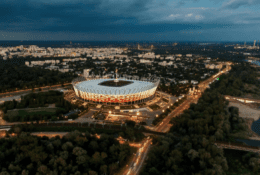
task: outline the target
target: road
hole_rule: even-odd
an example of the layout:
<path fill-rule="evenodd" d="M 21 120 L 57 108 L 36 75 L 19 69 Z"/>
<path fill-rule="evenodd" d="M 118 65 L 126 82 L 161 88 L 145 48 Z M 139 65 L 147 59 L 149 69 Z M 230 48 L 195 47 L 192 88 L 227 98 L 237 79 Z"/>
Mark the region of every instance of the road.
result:
<path fill-rule="evenodd" d="M 31 89 L 27 89 L 23 90 L 20 90 L 9 92 L 4 93 L 0 93 L 1 98 L 3 96 L 11 96 L 16 95 L 22 93 L 30 92 L 33 90 Z M 58 87 L 62 87 L 62 86 L 60 83 L 59 85 L 47 86 L 37 88 L 33 88 L 36 90 L 40 88 L 43 90 L 46 90 L 52 88 Z M 72 83 L 65 83 L 64 86 L 70 85 Z"/>
<path fill-rule="evenodd" d="M 157 127 L 153 130 L 160 132 L 166 132 L 170 129 L 171 125 L 169 123 L 171 119 L 172 118 L 177 116 L 183 112 L 184 110 L 189 108 L 190 104 L 195 102 L 199 99 L 201 95 L 198 95 L 195 97 L 190 98 L 185 101 L 179 106 L 172 111 L 169 115 L 162 120 L 161 124 L 157 125 Z M 201 93 L 199 94 L 202 94 L 209 84 L 213 82 L 218 77 L 222 74 L 230 70 L 231 68 L 228 64 L 227 68 L 220 72 L 208 79 L 202 82 L 198 85 L 200 87 Z"/>
<path fill-rule="evenodd" d="M 162 132 L 166 132 L 170 129 L 171 125 L 169 123 L 172 118 L 177 116 L 183 112 L 184 110 L 189 108 L 190 104 L 195 102 L 199 99 L 201 95 L 204 91 L 207 88 L 208 84 L 212 83 L 217 77 L 231 69 L 230 65 L 227 65 L 227 68 L 208 79 L 200 83 L 199 86 L 201 90 L 201 91 L 200 95 L 194 96 L 191 98 L 187 98 L 187 100 L 185 101 L 179 106 L 174 110 L 166 117 L 164 119 L 161 123 L 154 128 L 155 131 Z M 132 174 L 136 175 L 139 174 L 141 168 L 146 157 L 148 151 L 152 142 L 152 140 L 148 140 L 149 146 L 144 147 L 141 161 L 139 163 L 139 159 L 134 159 L 134 161 L 136 164 L 137 165 L 133 167 L 129 167 L 127 174 L 128 175 Z"/>
<path fill-rule="evenodd" d="M 152 141 L 153 140 L 148 137 L 144 142 L 140 148 L 138 150 L 134 158 L 130 164 L 128 169 L 122 174 L 125 175 L 137 175 L 139 172 L 143 164 L 143 162 L 144 162 L 150 147 L 152 142 Z"/>

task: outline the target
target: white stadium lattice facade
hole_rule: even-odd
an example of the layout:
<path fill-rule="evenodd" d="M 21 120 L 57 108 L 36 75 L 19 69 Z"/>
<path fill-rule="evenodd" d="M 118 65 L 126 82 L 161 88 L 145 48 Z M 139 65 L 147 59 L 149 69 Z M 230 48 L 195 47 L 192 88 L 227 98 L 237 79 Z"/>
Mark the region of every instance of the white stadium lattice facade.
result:
<path fill-rule="evenodd" d="M 107 79 L 103 78 L 95 79 L 87 79 L 83 77 L 80 77 L 73 80 L 72 83 L 75 92 L 78 97 L 82 99 L 90 102 L 107 103 L 134 103 L 143 102 L 152 99 L 155 95 L 155 93 L 160 81 L 158 79 L 146 78 L 142 80 L 136 80 L 123 78 L 115 79 Z M 121 87 L 113 87 L 105 85 L 100 85 L 104 82 L 126 82 L 126 85 L 122 85 Z"/>

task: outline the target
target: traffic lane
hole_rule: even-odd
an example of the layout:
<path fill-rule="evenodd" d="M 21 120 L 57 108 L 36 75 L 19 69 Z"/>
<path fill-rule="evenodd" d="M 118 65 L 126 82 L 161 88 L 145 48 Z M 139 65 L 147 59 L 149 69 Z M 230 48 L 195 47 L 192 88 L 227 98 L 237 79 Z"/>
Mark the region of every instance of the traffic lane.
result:
<path fill-rule="evenodd" d="M 141 155 L 141 160 L 140 161 L 136 167 L 134 173 L 135 171 L 135 175 L 138 175 L 141 168 L 142 167 L 145 160 L 148 152 L 151 145 L 151 141 L 153 140 L 149 140 L 146 144 L 143 149 L 144 150 L 142 156 Z"/>
<path fill-rule="evenodd" d="M 175 110 L 168 115 L 167 117 L 162 120 L 162 123 L 163 125 L 160 124 L 156 129 L 156 131 L 161 131 L 162 128 L 166 126 L 164 125 L 167 125 L 173 116 L 174 117 L 176 114 L 177 112 L 178 114 L 181 109 L 181 106 L 180 106 L 175 109 L 177 110 Z"/>
<path fill-rule="evenodd" d="M 16 93 L 16 91 L 12 92 L 4 93 L 5 94 L 0 94 L 0 98 L 2 98 L 16 96 L 21 95 L 19 96 L 26 94 L 28 94 L 32 92 L 31 88 L 30 90 L 17 91 Z M 59 87 L 49 87 L 43 88 L 41 89 L 43 90 L 39 91 L 40 90 L 34 89 L 38 91 L 34 91 L 36 92 L 45 92 L 50 90 L 54 90 L 61 89 L 60 85 Z M 62 88 L 64 89 L 63 86 Z"/>
<path fill-rule="evenodd" d="M 188 108 L 186 106 L 186 108 L 182 106 L 185 106 L 183 105 L 188 106 L 190 102 L 193 102 L 190 100 L 179 106 L 181 108 L 178 108 L 175 112 L 175 110 L 168 115 L 162 122 L 163 124 L 158 126 L 157 131 L 161 131 L 167 126 L 171 119 L 171 118 L 175 117 L 181 113 L 182 112 L 184 112 L 182 111 Z"/>
<path fill-rule="evenodd" d="M 0 104 L 5 102 L 6 101 L 12 101 L 13 99 L 17 101 L 20 101 L 21 100 L 21 96 L 24 96 L 33 92 L 25 92 L 18 95 L 13 94 L 15 95 L 9 95 L 5 97 L 0 97 Z M 51 89 L 54 90 L 66 90 L 62 88 L 58 88 L 56 89 Z M 38 91 L 41 92 L 45 92 L 50 90 L 41 90 L 43 91 Z"/>
<path fill-rule="evenodd" d="M 190 100 L 183 102 L 180 106 L 180 108 L 176 108 L 176 112 L 175 110 L 171 113 L 163 120 L 161 124 L 157 126 L 157 131 L 162 131 L 163 128 L 166 127 L 167 124 L 169 123 L 170 119 L 180 114 L 183 110 L 187 109 L 190 104 L 196 100 L 200 98 L 200 96 L 198 96 L 198 97 L 192 100 Z M 206 80 L 199 85 L 203 84 L 207 84 L 209 82 L 213 81 L 216 77 L 215 78 L 211 78 L 207 80 Z M 173 112 L 174 112 L 176 113 L 172 115 Z M 184 107 L 183 105 L 184 103 Z M 221 73 L 220 74 L 221 76 Z"/>
<path fill-rule="evenodd" d="M 31 91 L 31 89 L 27 89 L 23 90 L 20 90 L 9 92 L 4 93 L 0 93 L 0 96 L 3 95 L 15 93 L 23 92 L 27 91 Z M 40 88 L 43 89 L 44 88 L 45 89 L 58 86 L 62 86 L 62 84 L 58 85 L 48 86 L 33 88 L 36 90 Z M 72 84 L 70 83 L 65 83 L 64 86 Z"/>
<path fill-rule="evenodd" d="M 148 139 L 149 137 L 144 141 L 142 141 L 142 145 L 138 150 L 135 155 L 135 156 L 129 165 L 128 170 L 126 170 L 124 174 L 128 175 L 132 174 L 131 175 L 138 173 L 138 171 L 141 169 L 137 167 L 142 167 L 142 165 L 143 161 L 141 160 L 145 159 L 147 151 L 147 145 L 148 147 L 151 143 L 152 139 Z"/>

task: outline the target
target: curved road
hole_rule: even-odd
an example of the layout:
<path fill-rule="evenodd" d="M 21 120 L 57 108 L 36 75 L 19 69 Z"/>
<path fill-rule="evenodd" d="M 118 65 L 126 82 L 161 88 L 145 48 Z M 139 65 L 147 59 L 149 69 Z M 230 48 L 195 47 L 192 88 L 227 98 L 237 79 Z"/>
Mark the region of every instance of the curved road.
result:
<path fill-rule="evenodd" d="M 200 97 L 200 95 L 197 95 L 197 96 L 190 98 L 189 98 L 185 101 L 168 115 L 158 126 L 153 130 L 161 132 L 166 132 L 170 129 L 171 125 L 169 123 L 172 117 L 175 117 L 183 112 L 184 110 L 189 108 L 190 104 L 197 101 Z M 131 167 L 130 165 L 127 175 L 134 174 L 134 175 L 138 175 L 145 159 L 149 149 L 152 142 L 152 140 L 148 140 L 149 146 L 144 147 L 143 150 L 144 153 L 140 162 L 139 161 L 138 159 L 135 159 L 136 166 L 135 167 Z M 216 80 L 217 77 L 224 73 L 228 72 L 231 68 L 230 64 L 228 64 L 226 69 L 223 70 L 218 73 L 210 78 L 200 83 L 199 86 L 201 90 L 201 94 L 202 94 L 209 84 L 215 80 Z"/>

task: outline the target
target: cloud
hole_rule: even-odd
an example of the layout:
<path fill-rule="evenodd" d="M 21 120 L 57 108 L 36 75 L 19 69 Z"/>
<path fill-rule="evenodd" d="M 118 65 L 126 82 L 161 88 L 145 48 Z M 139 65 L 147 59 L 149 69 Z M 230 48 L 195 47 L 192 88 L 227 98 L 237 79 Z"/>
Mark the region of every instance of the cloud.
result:
<path fill-rule="evenodd" d="M 168 17 L 173 18 L 175 18 L 180 16 L 180 14 L 172 14 Z"/>
<path fill-rule="evenodd" d="M 186 17 L 190 17 L 194 14 L 191 13 L 186 15 L 184 16 Z"/>
<path fill-rule="evenodd" d="M 11 1 L 0 1 L 0 27 L 5 30 L 22 31 L 30 31 L 36 29 L 36 30 L 49 31 L 56 29 L 59 30 L 81 30 L 85 29 L 89 30 L 93 29 L 94 30 L 93 26 L 99 27 L 108 25 L 116 21 L 121 21 L 121 24 L 125 19 L 126 23 L 128 20 L 135 21 L 132 19 L 137 17 L 135 16 L 141 11 L 146 11 L 146 5 L 149 4 L 148 0 L 141 1 L 135 0 L 130 0 L 126 2 L 117 0 L 118 1 L 107 1 L 103 0 L 87 1 L 80 0 L 70 1 L 61 1 L 63 0 L 55 1 L 30 1 L 15 0 Z M 66 26 L 68 28 L 63 28 Z"/>
<path fill-rule="evenodd" d="M 189 9 L 195 10 L 193 9 L 198 10 L 206 10 L 210 8 L 200 7 L 195 7 L 193 8 L 186 8 Z"/>
<path fill-rule="evenodd" d="M 223 9 L 237 9 L 242 6 L 250 6 L 260 4 L 260 1 L 258 0 L 229 0 L 228 2 L 224 2 L 222 6 Z"/>
<path fill-rule="evenodd" d="M 227 26 L 235 26 L 239 28 L 239 25 L 248 24 L 252 25 L 254 24 L 259 25 L 260 21 L 260 15 L 256 12 L 236 10 L 239 6 L 246 6 L 259 3 L 255 0 L 231 0 L 213 8 L 198 0 L 171 1 L 169 0 L 131 0 L 39 0 L 35 1 L 31 0 L 2 0 L 0 3 L 0 28 L 2 32 L 21 33 L 25 36 L 27 31 L 28 36 L 33 33 L 35 37 L 42 32 L 41 38 L 55 35 L 69 38 L 70 35 L 76 38 L 76 34 L 90 38 L 93 36 L 101 38 L 112 38 L 118 36 L 127 35 L 131 39 L 133 34 L 147 33 L 151 34 L 153 33 L 186 30 L 192 28 L 210 30 Z M 197 3 L 196 7 L 192 7 L 188 2 Z M 189 8 L 181 7 L 186 4 Z M 215 2 L 217 0 L 209 0 Z"/>
<path fill-rule="evenodd" d="M 196 15 L 195 18 L 198 19 L 203 19 L 204 17 L 200 15 Z"/>

